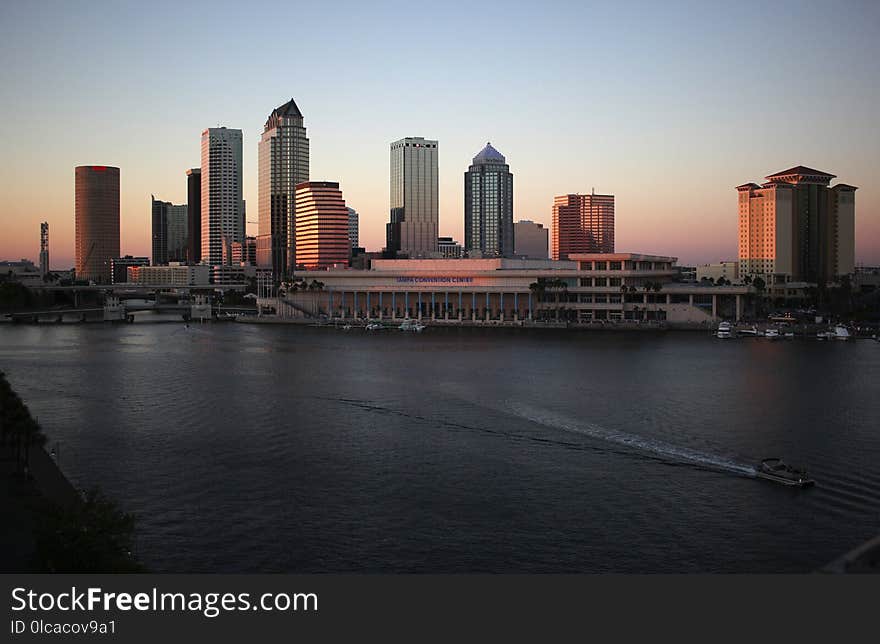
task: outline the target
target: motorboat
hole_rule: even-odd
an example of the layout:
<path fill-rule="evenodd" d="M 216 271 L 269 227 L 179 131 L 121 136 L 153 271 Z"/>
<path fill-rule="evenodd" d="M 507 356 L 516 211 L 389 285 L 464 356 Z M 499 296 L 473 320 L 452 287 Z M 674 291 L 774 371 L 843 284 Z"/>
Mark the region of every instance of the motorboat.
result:
<path fill-rule="evenodd" d="M 764 338 L 775 340 L 780 339 L 780 334 L 778 330 L 774 328 L 767 328 L 764 332 Z"/>
<path fill-rule="evenodd" d="M 814 485 L 815 481 L 808 476 L 805 470 L 795 468 L 788 465 L 780 458 L 766 458 L 760 462 L 756 468 L 756 477 L 773 481 L 787 486 L 808 487 Z"/>
<path fill-rule="evenodd" d="M 852 336 L 849 330 L 846 326 L 838 324 L 836 325 L 833 333 L 833 337 L 837 340 L 841 340 L 843 341 L 851 339 Z"/>
<path fill-rule="evenodd" d="M 795 335 L 794 332 L 790 331 L 788 331 L 784 333 L 785 340 L 786 339 L 794 339 Z"/>
<path fill-rule="evenodd" d="M 732 327 L 730 323 L 726 321 L 722 321 L 719 325 L 716 333 L 716 337 L 722 339 L 728 339 L 733 337 Z"/>
<path fill-rule="evenodd" d="M 817 332 L 816 336 L 818 340 L 824 340 L 833 339 L 836 337 L 836 333 L 834 331 L 826 330 Z"/>
<path fill-rule="evenodd" d="M 370 322 L 372 323 L 368 323 L 365 327 L 365 330 L 370 331 L 381 330 L 385 328 L 381 323 L 375 322 Z"/>
<path fill-rule="evenodd" d="M 402 331 L 416 332 L 419 333 L 421 332 L 427 327 L 418 321 L 410 318 L 405 318 L 401 323 L 399 328 Z"/>
<path fill-rule="evenodd" d="M 756 326 L 749 327 L 751 328 L 738 329 L 737 332 L 738 335 L 743 336 L 757 337 L 759 335 Z"/>

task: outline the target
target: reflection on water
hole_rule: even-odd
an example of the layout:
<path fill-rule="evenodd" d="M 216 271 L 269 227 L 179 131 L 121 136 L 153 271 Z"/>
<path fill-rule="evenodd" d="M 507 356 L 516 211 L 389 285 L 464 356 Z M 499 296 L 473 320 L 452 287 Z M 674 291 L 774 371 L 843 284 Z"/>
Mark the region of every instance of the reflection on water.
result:
<path fill-rule="evenodd" d="M 810 571 L 880 531 L 880 437 L 874 427 L 879 416 L 880 348 L 876 343 L 769 342 L 758 338 L 723 343 L 702 335 L 582 334 L 430 329 L 420 336 L 247 325 L 134 324 L 0 327 L 0 364 L 60 449 L 62 465 L 79 486 L 101 485 L 139 516 L 139 554 L 152 569 L 163 571 L 333 571 L 522 572 L 631 571 Z M 778 455 L 808 468 L 819 484 L 812 490 L 792 490 L 750 477 L 758 459 Z"/>

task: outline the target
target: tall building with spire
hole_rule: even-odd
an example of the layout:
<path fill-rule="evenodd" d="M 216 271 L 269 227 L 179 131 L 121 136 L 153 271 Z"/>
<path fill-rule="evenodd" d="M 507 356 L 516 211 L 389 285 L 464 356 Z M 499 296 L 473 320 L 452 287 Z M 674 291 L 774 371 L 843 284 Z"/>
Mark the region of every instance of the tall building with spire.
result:
<path fill-rule="evenodd" d="M 835 175 L 802 166 L 797 166 L 768 176 L 764 184 L 748 183 L 738 186 L 739 272 L 741 276 L 761 277 L 767 286 L 792 282 L 824 283 L 854 272 L 855 234 L 855 187 L 845 184 L 828 185 Z"/>
<path fill-rule="evenodd" d="M 464 202 L 465 248 L 471 256 L 494 257 L 514 257 L 513 194 L 513 176 L 503 155 L 488 143 L 473 159 L 472 164 L 464 175 Z"/>
<path fill-rule="evenodd" d="M 244 206 L 242 188 L 242 130 L 220 127 L 204 129 L 201 139 L 201 262 L 213 265 L 229 264 L 232 260 L 231 250 L 233 242 L 243 243 L 245 236 Z"/>
<path fill-rule="evenodd" d="M 296 185 L 309 181 L 309 143 L 303 121 L 303 116 L 292 97 L 291 100 L 274 110 L 266 121 L 258 149 L 258 209 L 259 235 L 257 241 L 257 262 L 259 266 L 272 269 L 276 277 L 292 272 L 296 264 Z"/>
<path fill-rule="evenodd" d="M 411 258 L 421 258 L 437 256 L 438 248 L 439 216 L 438 163 L 438 141 L 416 137 L 409 137 L 391 143 L 390 152 L 390 221 L 386 226 L 386 251 L 390 254 L 404 254 Z"/>

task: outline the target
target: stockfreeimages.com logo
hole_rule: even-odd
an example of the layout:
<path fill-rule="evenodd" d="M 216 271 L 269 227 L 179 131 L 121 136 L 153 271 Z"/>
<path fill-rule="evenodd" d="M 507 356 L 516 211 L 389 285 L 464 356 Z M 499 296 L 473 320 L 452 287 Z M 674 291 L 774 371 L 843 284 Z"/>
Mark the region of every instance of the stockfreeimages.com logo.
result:
<path fill-rule="evenodd" d="M 64 612 L 129 611 L 154 612 L 197 612 L 208 618 L 215 618 L 223 612 L 246 611 L 285 612 L 318 612 L 318 597 L 316 593 L 264 593 L 253 599 L 250 593 L 239 593 L 161 592 L 155 587 L 148 592 L 107 592 L 100 588 L 90 587 L 82 591 L 73 586 L 69 591 L 54 593 L 36 591 L 20 587 L 12 590 L 12 610 L 38 612 L 60 611 Z"/>

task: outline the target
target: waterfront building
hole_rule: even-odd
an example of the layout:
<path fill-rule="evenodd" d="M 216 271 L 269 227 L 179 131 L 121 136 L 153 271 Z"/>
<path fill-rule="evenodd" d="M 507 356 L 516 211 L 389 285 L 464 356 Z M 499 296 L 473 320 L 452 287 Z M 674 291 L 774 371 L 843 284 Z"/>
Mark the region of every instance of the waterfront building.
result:
<path fill-rule="evenodd" d="M 469 254 L 477 252 L 483 257 L 514 257 L 515 236 L 513 220 L 513 176 L 503 155 L 488 143 L 472 160 L 472 164 L 464 175 L 464 203 L 465 249 Z"/>
<path fill-rule="evenodd" d="M 386 252 L 393 256 L 400 254 L 413 258 L 431 257 L 436 255 L 439 223 L 438 141 L 416 137 L 408 137 L 391 143 L 390 151 L 390 221 L 386 226 Z"/>
<path fill-rule="evenodd" d="M 179 263 L 171 263 L 163 266 L 135 265 L 127 267 L 128 277 L 126 282 L 140 286 L 158 286 L 173 287 L 206 286 L 210 284 L 211 267 L 204 265 L 187 265 Z"/>
<path fill-rule="evenodd" d="M 296 185 L 296 252 L 297 266 L 310 270 L 321 269 L 339 265 L 347 266 L 351 255 L 351 249 L 348 232 L 349 216 L 342 193 L 337 182 L 319 181 L 310 181 Z"/>
<path fill-rule="evenodd" d="M 258 146 L 258 211 L 259 229 L 257 262 L 262 267 L 271 268 L 277 278 L 291 271 L 296 264 L 295 221 L 296 186 L 309 180 L 309 141 L 307 137 L 302 114 L 292 97 L 288 102 L 272 111 L 264 125 L 263 133 Z"/>
<path fill-rule="evenodd" d="M 248 236 L 243 243 L 234 242 L 232 246 L 232 265 L 244 265 L 257 266 L 257 238 L 252 236 Z"/>
<path fill-rule="evenodd" d="M 49 272 L 49 227 L 48 222 L 41 222 L 40 251 L 39 259 L 41 276 L 45 279 L 46 276 Z"/>
<path fill-rule="evenodd" d="M 438 237 L 438 250 L 441 257 L 446 259 L 461 258 L 463 254 L 463 250 L 462 245 L 451 237 Z"/>
<path fill-rule="evenodd" d="M 614 253 L 614 239 L 615 217 L 613 195 L 601 195 L 594 192 L 588 195 L 570 194 L 555 197 L 552 211 L 551 258 L 564 261 L 572 253 Z"/>
<path fill-rule="evenodd" d="M 104 284 L 111 283 L 111 259 L 120 255 L 120 202 L 119 197 L 120 171 L 118 167 L 90 165 L 75 167 L 75 269 L 77 279 L 88 280 Z"/>
<path fill-rule="evenodd" d="M 371 259 L 368 270 L 336 269 L 298 272 L 298 277 L 323 282 L 323 290 L 312 295 L 316 309 L 330 315 L 397 319 L 409 316 L 449 323 L 500 323 L 542 319 L 564 321 L 574 324 L 647 323 L 711 327 L 721 318 L 738 320 L 742 315 L 745 295 L 753 291 L 747 286 L 714 286 L 677 283 L 676 258 L 629 253 L 610 254 L 573 254 L 565 261 L 494 258 L 490 259 L 440 259 L 406 260 Z"/>
<path fill-rule="evenodd" d="M 348 215 L 348 232 L 350 244 L 353 249 L 359 247 L 359 216 L 356 210 L 350 207 L 347 207 Z"/>
<path fill-rule="evenodd" d="M 242 195 L 242 130 L 221 127 L 204 129 L 201 139 L 201 260 L 209 264 L 231 263 L 231 243 L 244 241 L 245 234 L 244 205 Z"/>
<path fill-rule="evenodd" d="M 740 282 L 739 265 L 739 261 L 724 261 L 711 264 L 706 264 L 696 267 L 695 276 L 696 281 L 702 281 L 705 279 L 710 279 L 714 282 L 722 278 L 734 284 Z"/>
<path fill-rule="evenodd" d="M 852 274 L 854 270 L 855 228 L 855 187 L 845 184 L 828 185 L 835 175 L 802 166 L 797 166 L 768 176 L 765 184 L 748 183 L 738 186 L 738 222 L 740 275 L 753 278 L 760 277 L 768 287 L 793 282 L 814 283 L 828 283 L 839 276 Z"/>
<path fill-rule="evenodd" d="M 186 261 L 191 264 L 198 264 L 201 260 L 201 168 L 192 168 L 186 171 L 187 179 L 187 232 Z"/>
<path fill-rule="evenodd" d="M 549 231 L 543 224 L 534 222 L 530 220 L 521 220 L 514 224 L 514 254 L 517 258 L 526 259 L 548 259 Z"/>
<path fill-rule="evenodd" d="M 127 283 L 129 280 L 128 268 L 133 267 L 151 266 L 149 257 L 136 257 L 129 255 L 111 259 L 111 284 L 118 284 Z"/>
<path fill-rule="evenodd" d="M 244 264 L 234 265 L 215 265 L 210 268 L 210 281 L 213 286 L 240 286 L 244 287 L 250 279 L 265 279 L 267 283 L 271 283 L 272 277 L 272 271 L 268 268 L 259 268 L 255 265 Z"/>

